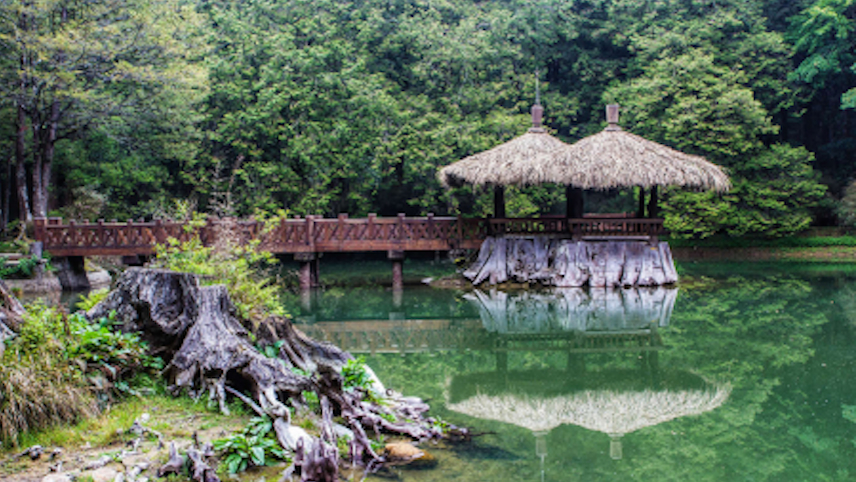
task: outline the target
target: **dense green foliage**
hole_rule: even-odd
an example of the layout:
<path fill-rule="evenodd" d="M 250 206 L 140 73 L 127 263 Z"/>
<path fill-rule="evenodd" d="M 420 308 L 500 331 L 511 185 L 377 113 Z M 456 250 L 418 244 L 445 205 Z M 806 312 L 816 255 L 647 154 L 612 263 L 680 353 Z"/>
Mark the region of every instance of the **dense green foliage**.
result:
<path fill-rule="evenodd" d="M 851 223 L 852 201 L 839 202 L 853 175 L 854 136 L 856 7 L 851 0 L 658 1 L 614 0 L 506 0 L 491 2 L 398 0 L 316 1 L 297 0 L 203 1 L 94 2 L 85 8 L 64 0 L 24 2 L 0 2 L 0 71 L 7 94 L 0 103 L 0 147 L 16 155 L 3 160 L 11 169 L 0 173 L 6 192 L 16 192 L 15 168 L 20 165 L 35 205 L 22 209 L 22 196 L 11 196 L 3 212 L 36 213 L 45 196 L 56 212 L 67 216 L 168 217 L 173 199 L 191 199 L 201 210 L 244 215 L 281 209 L 302 214 L 490 214 L 490 192 L 470 189 L 442 190 L 435 176 L 438 168 L 524 133 L 539 78 L 548 127 L 562 139 L 571 142 L 601 129 L 605 102 L 619 102 L 623 106 L 622 126 L 633 132 L 724 165 L 732 176 L 734 188 L 727 196 L 668 189 L 664 200 L 667 225 L 678 235 L 702 237 L 717 233 L 781 236 L 802 230 L 812 222 Z M 509 216 L 561 211 L 564 195 L 562 187 L 543 186 L 508 190 Z M 615 201 L 589 192 L 589 211 L 634 209 L 628 192 Z"/>

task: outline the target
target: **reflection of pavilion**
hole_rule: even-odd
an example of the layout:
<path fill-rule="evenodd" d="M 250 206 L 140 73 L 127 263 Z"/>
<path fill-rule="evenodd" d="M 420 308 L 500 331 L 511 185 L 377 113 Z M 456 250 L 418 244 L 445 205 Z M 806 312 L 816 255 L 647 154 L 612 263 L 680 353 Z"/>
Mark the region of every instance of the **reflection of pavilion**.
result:
<path fill-rule="evenodd" d="M 487 350 L 497 351 L 500 364 L 504 353 L 515 351 L 550 350 L 577 354 L 633 350 L 647 353 L 662 349 L 663 345 L 658 329 L 668 325 L 678 289 L 656 288 L 598 289 L 567 288 L 550 291 L 509 293 L 493 290 L 487 293 L 477 290 L 465 296 L 479 309 L 479 319 L 396 319 L 398 314 L 383 320 L 325 321 L 302 325 L 301 329 L 314 338 L 329 341 L 346 350 L 356 353 L 404 353 L 456 349 Z"/>
<path fill-rule="evenodd" d="M 730 394 L 730 386 L 711 384 L 686 372 L 660 373 L 655 384 L 642 388 L 639 382 L 650 377 L 634 378 L 630 372 L 605 372 L 594 374 L 601 382 L 588 382 L 589 388 L 575 390 L 573 378 L 556 373 L 517 372 L 473 374 L 452 379 L 447 409 L 478 418 L 512 424 L 531 430 L 536 437 L 536 454 L 541 458 L 541 478 L 544 479 L 544 463 L 547 453 L 546 435 L 554 428 L 566 423 L 607 434 L 610 439 L 610 457 L 617 460 L 623 457 L 621 437 L 634 431 L 682 417 L 701 414 L 712 410 L 723 404 Z"/>

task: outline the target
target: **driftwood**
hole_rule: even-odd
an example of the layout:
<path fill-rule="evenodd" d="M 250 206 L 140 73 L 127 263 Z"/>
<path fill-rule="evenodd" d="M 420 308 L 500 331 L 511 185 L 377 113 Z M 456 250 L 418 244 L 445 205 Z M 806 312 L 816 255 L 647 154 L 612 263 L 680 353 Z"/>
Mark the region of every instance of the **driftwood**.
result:
<path fill-rule="evenodd" d="M 561 287 L 582 287 L 657 286 L 675 283 L 678 279 L 668 244 L 663 242 L 653 245 L 643 241 L 625 240 L 595 241 L 577 241 L 546 236 L 506 237 L 487 237 L 482 245 L 477 260 L 462 274 L 476 285 L 483 283 L 498 284 L 509 280 L 524 283 L 538 282 L 545 285 Z"/>
<path fill-rule="evenodd" d="M 19 329 L 22 322 L 25 311 L 24 307 L 11 291 L 4 281 L 0 280 L 0 359 L 5 351 L 5 340 L 9 339 L 15 336 Z"/>
<path fill-rule="evenodd" d="M 352 464 L 365 465 L 383 463 L 381 457 L 373 451 L 366 431 L 403 435 L 419 440 L 444 437 L 445 433 L 423 417 L 428 406 L 415 398 L 389 397 L 385 407 L 368 401 L 360 390 L 344 391 L 340 369 L 351 356 L 332 345 L 307 338 L 285 318 L 271 317 L 260 323 L 253 333 L 257 343 L 263 346 L 279 345 L 278 357 L 268 358 L 250 342 L 249 324 L 240 320 L 224 286 L 200 286 L 196 275 L 159 270 L 135 268 L 127 270 L 108 297 L 87 314 L 91 319 L 105 316 L 113 310 L 124 330 L 139 331 L 152 350 L 168 363 L 165 371 L 175 395 L 185 391 L 196 398 L 206 394 L 227 413 L 226 398 L 231 394 L 246 402 L 253 410 L 272 418 L 277 439 L 282 447 L 299 453 L 290 472 L 300 475 L 301 480 L 336 481 L 339 460 L 332 418 L 342 416 L 353 435 L 351 443 Z M 300 403 L 304 391 L 316 391 L 322 404 L 322 434 L 320 438 L 310 437 L 291 424 L 288 406 Z M 162 470 L 171 470 L 178 460 L 172 458 Z M 199 472 L 206 482 L 207 473 L 203 467 Z M 456 434 L 467 433 L 465 429 L 454 429 Z M 389 415 L 398 420 L 408 422 L 390 422 Z"/>

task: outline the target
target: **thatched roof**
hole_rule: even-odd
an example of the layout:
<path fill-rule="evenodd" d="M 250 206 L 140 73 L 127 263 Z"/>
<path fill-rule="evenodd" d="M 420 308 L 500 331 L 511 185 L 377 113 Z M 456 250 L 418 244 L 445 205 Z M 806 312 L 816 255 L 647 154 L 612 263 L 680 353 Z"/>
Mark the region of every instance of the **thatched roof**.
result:
<path fill-rule="evenodd" d="M 538 183 L 537 173 L 533 173 L 530 163 L 536 156 L 550 152 L 568 145 L 549 134 L 543 128 L 532 128 L 526 133 L 494 148 L 462 159 L 440 170 L 438 177 L 444 186 L 458 187 L 467 184 L 480 185 L 529 185 Z"/>
<path fill-rule="evenodd" d="M 531 170 L 539 176 L 540 181 L 574 186 L 583 189 L 604 189 L 639 186 L 644 187 L 677 185 L 725 192 L 731 188 L 729 178 L 720 167 L 698 156 L 689 155 L 622 130 L 607 130 L 585 138 L 572 145 L 540 155 L 531 161 Z"/>
<path fill-rule="evenodd" d="M 572 145 L 566 144 L 538 129 L 534 129 L 520 137 L 489 150 L 466 158 L 440 170 L 439 177 L 444 186 L 459 186 L 467 183 L 477 185 L 534 185 L 546 183 L 569 185 L 584 189 L 603 189 L 639 186 L 645 187 L 674 185 L 708 189 L 723 192 L 731 188 L 729 178 L 721 168 L 701 157 L 687 154 L 622 130 L 618 125 L 618 106 L 607 106 L 609 125 L 603 132 L 585 138 Z"/>
<path fill-rule="evenodd" d="M 531 169 L 540 176 L 540 181 L 568 185 L 584 189 L 604 189 L 639 186 L 647 188 L 655 186 L 684 186 L 724 192 L 730 189 L 730 181 L 723 169 L 699 156 L 690 155 L 622 130 L 618 125 L 618 105 L 609 105 L 607 109 L 608 126 L 602 132 L 585 138 L 571 145 L 540 155 L 530 162 Z"/>

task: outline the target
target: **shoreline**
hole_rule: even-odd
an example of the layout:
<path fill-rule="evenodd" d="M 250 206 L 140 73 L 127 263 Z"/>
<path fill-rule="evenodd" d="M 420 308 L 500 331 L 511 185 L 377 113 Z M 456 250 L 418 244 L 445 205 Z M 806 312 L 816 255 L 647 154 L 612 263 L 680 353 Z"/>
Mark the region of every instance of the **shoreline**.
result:
<path fill-rule="evenodd" d="M 770 261 L 788 261 L 830 263 L 856 263 L 856 247 L 850 246 L 828 246 L 824 247 L 736 247 L 672 247 L 672 254 L 675 260 L 681 262 L 714 261 L 741 261 L 745 262 Z"/>

